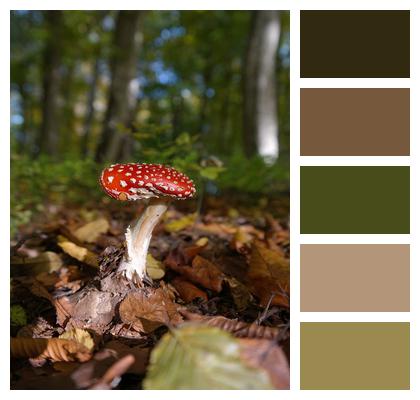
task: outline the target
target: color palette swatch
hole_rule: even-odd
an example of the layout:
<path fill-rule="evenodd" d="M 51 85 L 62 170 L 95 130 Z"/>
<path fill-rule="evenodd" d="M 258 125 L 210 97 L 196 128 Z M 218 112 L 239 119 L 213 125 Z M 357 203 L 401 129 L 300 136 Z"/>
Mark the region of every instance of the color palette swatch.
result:
<path fill-rule="evenodd" d="M 301 304 L 301 312 L 410 312 L 410 246 L 405 244 L 302 244 L 300 250 Z"/>
<path fill-rule="evenodd" d="M 300 58 L 301 68 L 300 73 L 302 78 L 408 78 L 410 74 L 410 13 L 406 10 L 305 10 L 300 13 Z"/>
<path fill-rule="evenodd" d="M 317 89 L 301 89 L 300 97 L 301 113 L 301 155 L 306 156 L 408 156 L 410 152 L 410 90 L 405 88 L 380 89 L 364 88 L 347 88 Z"/>
<path fill-rule="evenodd" d="M 403 157 L 410 157 L 410 87 L 396 88 L 394 82 L 387 87 L 388 80 L 379 81 L 375 78 L 410 78 L 410 10 L 306 10 L 300 12 L 300 78 L 313 78 L 308 88 L 300 87 L 300 156 L 318 157 L 316 165 L 300 165 L 300 237 L 311 234 L 311 244 L 300 244 L 300 311 L 311 315 L 312 322 L 304 322 L 307 315 L 301 313 L 300 354 L 300 389 L 349 390 L 405 390 L 410 388 L 410 323 L 405 321 L 405 316 L 395 319 L 402 322 L 389 322 L 391 313 L 410 313 L 410 239 L 401 245 L 401 235 L 410 235 L 410 168 Z M 331 312 L 341 313 L 341 320 L 353 313 L 360 313 L 360 320 L 352 314 L 352 322 L 324 322 L 337 316 Z M 333 80 L 323 87 L 325 78 L 354 78 Z M 353 235 L 350 243 L 346 243 L 349 234 Z M 302 87 L 308 79 L 300 79 Z M 383 235 L 389 235 L 382 245 Z M 329 165 L 331 161 L 340 165 Z"/>
<path fill-rule="evenodd" d="M 314 234 L 318 233 L 327 234 L 386 234 L 397 233 L 408 234 L 410 230 L 410 174 L 409 167 L 399 166 L 304 166 L 301 170 L 301 234 Z"/>
<path fill-rule="evenodd" d="M 410 388 L 410 328 L 409 323 L 391 322 L 367 323 L 350 322 L 340 323 L 336 322 L 326 323 L 301 323 L 301 389 L 348 390 L 354 389 L 359 390 L 406 390 Z"/>

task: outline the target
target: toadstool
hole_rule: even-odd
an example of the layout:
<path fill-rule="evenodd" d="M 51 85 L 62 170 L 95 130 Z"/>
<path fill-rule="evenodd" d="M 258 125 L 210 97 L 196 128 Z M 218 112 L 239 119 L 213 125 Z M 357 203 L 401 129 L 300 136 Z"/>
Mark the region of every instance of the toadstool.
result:
<path fill-rule="evenodd" d="M 127 228 L 126 233 L 126 254 L 117 268 L 127 279 L 144 281 L 147 279 L 146 270 L 146 258 L 153 230 L 167 209 L 169 200 L 173 199 L 182 200 L 192 197 L 196 191 L 193 181 L 182 173 L 171 167 L 159 164 L 129 163 L 127 164 L 115 164 L 103 170 L 100 179 L 100 183 L 107 194 L 113 198 L 122 201 L 133 201 L 147 199 L 146 207 L 134 225 Z"/>

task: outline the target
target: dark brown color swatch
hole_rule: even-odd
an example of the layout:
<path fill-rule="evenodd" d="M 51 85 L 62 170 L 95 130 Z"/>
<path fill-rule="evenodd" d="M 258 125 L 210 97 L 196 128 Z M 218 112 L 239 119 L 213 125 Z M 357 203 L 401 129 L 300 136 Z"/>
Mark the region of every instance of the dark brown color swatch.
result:
<path fill-rule="evenodd" d="M 410 12 L 406 10 L 308 10 L 300 12 L 300 52 L 301 78 L 314 78 L 318 77 L 331 78 L 337 77 L 406 78 L 410 77 Z"/>
<path fill-rule="evenodd" d="M 300 249 L 301 281 L 301 311 L 306 312 L 410 312 L 410 246 L 405 244 L 303 244 Z"/>
<path fill-rule="evenodd" d="M 362 323 L 358 322 L 334 323 L 324 323 L 301 323 L 301 389 L 350 390 L 402 390 L 410 388 L 410 323 L 400 322 Z"/>
<path fill-rule="evenodd" d="M 300 221 L 302 234 L 369 234 L 376 233 L 380 234 L 395 233 L 406 234 L 410 233 L 410 168 L 405 166 L 303 166 L 300 169 Z"/>
<path fill-rule="evenodd" d="M 367 89 L 363 88 L 355 89 L 301 89 L 301 156 L 408 156 L 410 152 L 410 89 Z"/>

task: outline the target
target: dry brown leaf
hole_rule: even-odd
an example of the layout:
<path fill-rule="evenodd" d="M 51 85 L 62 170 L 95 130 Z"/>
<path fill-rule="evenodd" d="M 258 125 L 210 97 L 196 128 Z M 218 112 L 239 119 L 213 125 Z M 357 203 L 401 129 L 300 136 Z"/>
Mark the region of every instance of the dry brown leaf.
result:
<path fill-rule="evenodd" d="M 140 375 L 143 375 L 146 371 L 151 349 L 138 346 L 130 347 L 122 343 L 118 340 L 113 340 L 105 344 L 105 348 L 114 350 L 119 358 L 123 357 L 130 354 L 135 357 L 135 362 L 132 364 L 127 372 Z"/>
<path fill-rule="evenodd" d="M 287 339 L 288 335 L 285 331 L 279 328 L 263 326 L 252 323 L 252 324 L 232 319 L 230 319 L 220 316 L 205 316 L 187 311 L 183 309 L 179 312 L 189 321 L 199 322 L 210 326 L 217 327 L 231 333 L 237 337 L 242 337 L 263 339 L 276 340 L 282 341 Z"/>
<path fill-rule="evenodd" d="M 247 286 L 242 283 L 234 277 L 227 277 L 226 280 L 230 289 L 231 294 L 236 307 L 239 312 L 241 312 L 245 310 L 253 300 L 253 298 Z"/>
<path fill-rule="evenodd" d="M 218 292 L 222 291 L 222 285 L 224 278 L 224 276 L 220 270 L 211 262 L 198 255 L 194 257 L 192 262 L 192 266 L 186 265 L 178 265 L 174 263 L 168 263 L 167 265 L 190 281 L 198 284 L 208 289 Z"/>
<path fill-rule="evenodd" d="M 240 354 L 245 363 L 254 368 L 266 370 L 270 378 L 271 382 L 276 389 L 290 389 L 290 374 L 288 360 L 282 349 L 279 347 L 275 341 L 256 339 L 240 339 Z"/>
<path fill-rule="evenodd" d="M 72 242 L 63 240 L 58 242 L 58 244 L 64 252 L 68 254 L 72 257 L 93 267 L 98 267 L 98 256 L 86 248 L 79 246 Z"/>
<path fill-rule="evenodd" d="M 146 333 L 152 332 L 159 327 L 165 325 L 175 325 L 182 322 L 182 317 L 179 313 L 176 305 L 173 300 L 165 289 L 161 287 L 157 289 L 137 291 L 130 292 L 120 304 L 119 311 L 121 319 L 124 323 L 128 324 L 134 329 L 141 332 Z"/>
<path fill-rule="evenodd" d="M 109 229 L 109 223 L 107 219 L 103 218 L 100 218 L 96 220 L 86 224 L 74 231 L 74 235 L 77 239 L 81 241 L 81 242 L 94 243 L 101 234 L 106 233 Z"/>
<path fill-rule="evenodd" d="M 252 244 L 247 277 L 248 285 L 255 296 L 259 298 L 261 306 L 265 306 L 269 303 L 273 305 L 288 307 L 289 303 L 288 297 L 284 294 L 289 291 L 290 274 L 289 261 L 281 252 L 267 248 L 261 241 L 256 241 Z"/>
<path fill-rule="evenodd" d="M 207 294 L 202 290 L 197 287 L 191 283 L 179 277 L 175 277 L 171 282 L 171 285 L 174 286 L 177 291 L 184 302 L 189 303 L 195 299 L 200 298 L 207 302 L 208 299 Z"/>
<path fill-rule="evenodd" d="M 39 338 L 11 338 L 11 355 L 15 358 L 26 358 L 47 359 L 53 361 L 75 361 L 84 362 L 89 360 L 92 355 L 91 351 L 81 344 L 75 341 L 56 338 L 47 339 Z"/>
<path fill-rule="evenodd" d="M 197 223 L 195 227 L 198 230 L 204 232 L 208 234 L 213 234 L 225 239 L 229 239 L 231 236 L 235 234 L 237 228 L 233 225 L 225 223 L 210 223 L 206 224 L 202 223 Z"/>
<path fill-rule="evenodd" d="M 58 270 L 63 264 L 61 257 L 56 253 L 49 251 L 47 251 L 42 253 L 36 257 L 30 258 L 18 256 L 11 256 L 11 265 L 25 269 L 25 273 L 28 269 L 28 273 L 35 274 L 39 274 L 43 272 L 49 273 Z"/>

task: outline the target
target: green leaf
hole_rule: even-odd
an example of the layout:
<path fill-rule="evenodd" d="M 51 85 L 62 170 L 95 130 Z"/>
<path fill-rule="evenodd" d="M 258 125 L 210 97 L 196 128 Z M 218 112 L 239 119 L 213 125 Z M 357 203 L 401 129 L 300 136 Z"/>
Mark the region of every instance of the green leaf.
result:
<path fill-rule="evenodd" d="M 217 328 L 193 324 L 188 324 L 180 328 L 165 334 L 162 339 L 151 353 L 151 362 L 143 385 L 145 389 L 235 389 L 239 390 L 258 389 L 273 389 L 268 376 L 265 371 L 246 366 L 240 358 L 240 351 L 239 342 L 229 334 Z"/>
<path fill-rule="evenodd" d="M 16 326 L 24 326 L 27 324 L 27 320 L 26 313 L 23 307 L 19 305 L 13 305 L 12 307 L 11 305 L 10 315 L 11 321 L 11 325 Z"/>
<path fill-rule="evenodd" d="M 216 180 L 219 175 L 225 168 L 221 167 L 210 166 L 210 167 L 201 168 L 200 173 L 201 176 L 210 180 Z"/>

